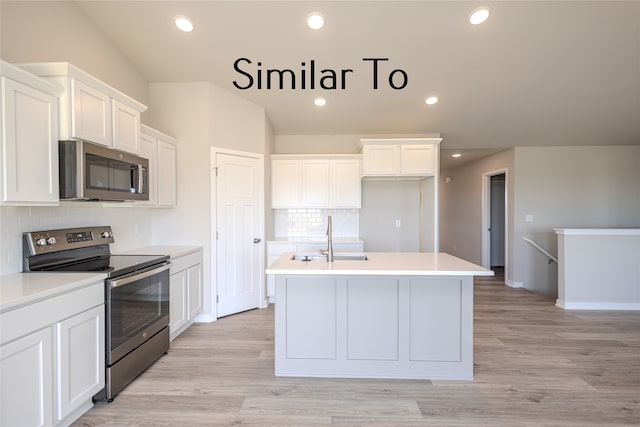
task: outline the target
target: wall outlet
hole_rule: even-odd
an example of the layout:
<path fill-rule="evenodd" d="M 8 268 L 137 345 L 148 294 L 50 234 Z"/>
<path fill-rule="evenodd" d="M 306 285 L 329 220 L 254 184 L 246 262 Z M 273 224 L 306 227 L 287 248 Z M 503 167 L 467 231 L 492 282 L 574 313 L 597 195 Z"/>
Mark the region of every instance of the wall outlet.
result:
<path fill-rule="evenodd" d="M 532 214 L 526 214 L 525 217 L 525 222 L 530 223 L 532 223 L 534 220 L 534 215 Z"/>
<path fill-rule="evenodd" d="M 396 219 L 395 222 L 395 228 L 401 228 L 401 221 L 400 219 Z"/>

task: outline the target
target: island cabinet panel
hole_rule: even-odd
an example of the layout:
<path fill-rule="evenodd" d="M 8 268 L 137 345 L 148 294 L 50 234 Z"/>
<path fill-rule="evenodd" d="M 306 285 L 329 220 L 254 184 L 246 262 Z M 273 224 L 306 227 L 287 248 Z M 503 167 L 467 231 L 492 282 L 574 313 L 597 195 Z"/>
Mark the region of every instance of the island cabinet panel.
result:
<path fill-rule="evenodd" d="M 399 284 L 397 279 L 378 279 L 374 280 L 358 279 L 350 279 L 347 283 L 347 359 L 354 360 L 398 360 L 399 354 L 399 319 L 398 315 L 399 291 Z"/>
<path fill-rule="evenodd" d="M 286 332 L 287 336 L 291 337 L 286 348 L 286 357 L 297 359 L 335 359 L 337 355 L 336 346 L 337 339 L 336 332 L 336 280 L 329 278 L 324 279 L 320 278 L 310 279 L 301 278 L 288 280 L 287 286 L 287 298 L 286 309 L 287 313 Z"/>
<path fill-rule="evenodd" d="M 414 361 L 439 361 L 458 362 L 462 360 L 462 347 L 460 338 L 463 332 L 461 314 L 463 304 L 460 280 L 454 279 L 431 279 L 430 281 L 424 280 L 412 280 L 410 284 L 410 323 L 411 327 L 409 332 L 410 346 L 410 359 Z"/>
<path fill-rule="evenodd" d="M 462 380 L 473 380 L 473 277 L 448 275 L 416 276 L 410 275 L 304 274 L 301 270 L 289 274 L 275 274 L 277 294 L 275 336 L 275 375 L 280 376 L 338 377 L 348 378 L 400 378 Z"/>

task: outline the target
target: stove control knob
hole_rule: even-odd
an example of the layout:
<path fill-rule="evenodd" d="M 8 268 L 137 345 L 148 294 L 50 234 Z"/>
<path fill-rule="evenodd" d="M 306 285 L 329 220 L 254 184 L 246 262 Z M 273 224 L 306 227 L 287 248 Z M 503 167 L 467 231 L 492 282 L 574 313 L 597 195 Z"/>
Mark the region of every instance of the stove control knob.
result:
<path fill-rule="evenodd" d="M 55 245 L 56 243 L 56 238 L 54 237 L 49 237 L 46 239 L 46 243 L 49 245 Z"/>
<path fill-rule="evenodd" d="M 45 246 L 46 244 L 46 239 L 41 237 L 42 238 L 37 238 L 35 241 L 36 246 Z"/>
<path fill-rule="evenodd" d="M 101 234 L 102 237 L 104 238 L 108 238 L 112 237 L 112 232 L 108 231 L 103 231 Z"/>

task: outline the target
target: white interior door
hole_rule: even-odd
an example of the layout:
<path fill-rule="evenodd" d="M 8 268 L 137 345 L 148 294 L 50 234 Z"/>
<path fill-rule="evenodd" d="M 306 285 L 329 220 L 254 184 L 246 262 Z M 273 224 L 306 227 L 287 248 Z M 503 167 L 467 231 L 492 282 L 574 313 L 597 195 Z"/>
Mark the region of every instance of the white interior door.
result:
<path fill-rule="evenodd" d="M 262 280 L 262 227 L 260 203 L 262 195 L 260 171 L 262 170 L 259 158 L 232 154 L 216 153 L 217 178 L 216 183 L 216 223 L 217 238 L 216 263 L 216 277 L 218 297 L 217 317 L 224 316 L 259 307 L 260 303 Z"/>

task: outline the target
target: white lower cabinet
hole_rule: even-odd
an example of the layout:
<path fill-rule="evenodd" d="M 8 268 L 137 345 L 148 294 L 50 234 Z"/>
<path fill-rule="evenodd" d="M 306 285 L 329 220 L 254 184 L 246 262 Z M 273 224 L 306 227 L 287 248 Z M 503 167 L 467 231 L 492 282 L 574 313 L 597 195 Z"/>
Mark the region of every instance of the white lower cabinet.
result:
<path fill-rule="evenodd" d="M 90 286 L 45 300 L 2 313 L 0 319 L 2 332 L 0 346 L 0 426 L 42 426 L 69 425 L 93 405 L 92 397 L 105 387 L 105 341 L 104 280 Z"/>
<path fill-rule="evenodd" d="M 194 323 L 194 319 L 202 310 L 203 305 L 202 262 L 202 250 L 170 259 L 172 264 L 170 279 L 170 340 L 174 339 L 178 336 Z"/>
<path fill-rule="evenodd" d="M 0 376 L 1 380 L 0 393 L 0 426 L 30 426 L 53 425 L 53 367 L 52 328 L 48 327 L 23 337 L 0 347 Z"/>
<path fill-rule="evenodd" d="M 63 420 L 75 410 L 91 400 L 94 395 L 103 389 L 105 383 L 104 318 L 104 306 L 102 305 L 57 323 L 57 353 L 56 374 L 60 380 L 57 385 L 57 406 L 58 420 Z"/>

